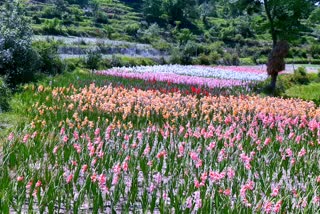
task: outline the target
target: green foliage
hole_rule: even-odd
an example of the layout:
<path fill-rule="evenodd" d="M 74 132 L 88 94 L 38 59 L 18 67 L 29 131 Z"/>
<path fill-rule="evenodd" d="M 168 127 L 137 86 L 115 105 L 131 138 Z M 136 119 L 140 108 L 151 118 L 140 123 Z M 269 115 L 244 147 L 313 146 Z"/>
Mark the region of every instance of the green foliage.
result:
<path fill-rule="evenodd" d="M 300 98 L 305 100 L 309 100 L 314 102 L 319 105 L 320 103 L 320 83 L 312 83 L 308 85 L 296 86 L 291 88 L 287 90 L 286 89 L 285 95 L 288 97 Z"/>
<path fill-rule="evenodd" d="M 39 59 L 38 63 L 40 71 L 41 72 L 48 75 L 54 75 L 62 73 L 64 69 L 64 65 L 60 58 L 58 54 L 58 46 L 57 42 L 52 41 L 44 42 L 38 41 L 40 42 L 35 42 L 33 45 L 35 49 L 38 53 L 39 55 Z"/>
<path fill-rule="evenodd" d="M 9 105 L 10 91 L 5 82 L 1 77 L 0 79 L 0 114 L 5 111 L 9 110 Z"/>
<path fill-rule="evenodd" d="M 111 59 L 105 59 L 103 62 L 104 68 L 117 67 L 126 67 L 139 66 L 154 65 L 155 63 L 156 62 L 152 59 L 148 58 L 130 57 L 124 56 L 119 56 L 113 55 Z"/>
<path fill-rule="evenodd" d="M 49 19 L 44 22 L 44 26 L 43 29 L 46 33 L 56 35 L 61 34 L 63 33 L 62 26 L 62 21 L 56 18 L 52 19 Z"/>
<path fill-rule="evenodd" d="M 132 36 L 136 36 L 137 33 L 140 28 L 140 27 L 139 25 L 135 23 L 136 24 L 129 24 L 125 26 L 125 31 L 128 35 Z"/>
<path fill-rule="evenodd" d="M 296 83 L 297 84 L 307 84 L 311 81 L 308 78 L 306 68 L 304 67 L 300 67 L 296 69 L 295 68 L 294 73 L 292 79 L 292 81 Z"/>
<path fill-rule="evenodd" d="M 78 68 L 84 68 L 85 60 L 84 60 L 80 58 L 71 58 L 69 59 L 65 59 L 64 62 L 65 66 L 65 70 L 68 72 L 71 72 L 77 69 Z"/>
<path fill-rule="evenodd" d="M 102 58 L 101 52 L 98 50 L 91 50 L 88 54 L 86 58 L 85 65 L 86 63 L 86 67 L 92 71 L 98 69 L 99 67 L 99 63 L 101 62 Z"/>
<path fill-rule="evenodd" d="M 310 47 L 310 54 L 311 54 L 313 58 L 320 58 L 320 44 L 312 44 Z"/>
<path fill-rule="evenodd" d="M 108 18 L 106 14 L 104 12 L 98 11 L 95 16 L 95 21 L 100 24 L 108 24 Z"/>
<path fill-rule="evenodd" d="M 309 22 L 313 24 L 320 24 L 320 9 L 318 6 L 317 9 L 316 7 L 310 15 L 308 19 Z"/>
<path fill-rule="evenodd" d="M 240 63 L 240 65 L 254 65 L 255 64 L 252 58 L 248 57 L 249 58 L 241 58 L 239 59 Z"/>
<path fill-rule="evenodd" d="M 53 18 L 61 18 L 61 16 L 62 12 L 58 10 L 58 8 L 54 6 L 50 5 L 51 6 L 45 6 L 42 11 L 42 15 L 41 13 L 42 18 L 52 19 Z"/>
<path fill-rule="evenodd" d="M 31 38 L 33 34 L 31 28 L 29 24 L 29 20 L 24 16 L 24 10 L 22 6 L 19 2 L 14 1 L 10 1 L 5 3 L 1 9 L 0 14 L 1 18 L 0 21 L 0 75 L 4 75 L 9 86 L 10 87 L 15 88 L 18 84 L 28 82 L 34 80 L 34 72 L 36 68 L 37 62 L 37 56 L 36 52 L 32 48 Z"/>
<path fill-rule="evenodd" d="M 240 61 L 238 55 L 236 53 L 230 54 L 232 53 L 225 53 L 225 55 L 223 57 L 223 64 L 228 65 L 239 65 L 240 63 Z"/>

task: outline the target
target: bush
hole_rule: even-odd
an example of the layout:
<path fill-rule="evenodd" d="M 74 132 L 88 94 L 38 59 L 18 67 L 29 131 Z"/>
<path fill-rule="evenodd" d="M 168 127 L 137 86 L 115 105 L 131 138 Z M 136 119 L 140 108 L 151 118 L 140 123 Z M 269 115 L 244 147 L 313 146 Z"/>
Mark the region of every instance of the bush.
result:
<path fill-rule="evenodd" d="M 106 14 L 100 11 L 98 11 L 95 16 L 95 19 L 96 23 L 103 24 L 107 24 L 108 22 L 108 18 Z"/>
<path fill-rule="evenodd" d="M 98 69 L 100 64 L 102 60 L 102 55 L 99 50 L 91 50 L 88 54 L 86 58 L 85 64 L 86 62 L 86 67 L 92 71 Z"/>
<path fill-rule="evenodd" d="M 179 48 L 175 47 L 177 48 L 173 48 L 171 52 L 170 61 L 171 64 L 181 64 L 182 62 L 182 55 Z"/>
<path fill-rule="evenodd" d="M 240 63 L 240 62 L 239 58 L 237 54 L 234 54 L 226 53 L 223 58 L 223 64 L 226 65 L 239 65 Z"/>
<path fill-rule="evenodd" d="M 193 64 L 208 65 L 210 65 L 210 60 L 209 56 L 206 55 L 202 53 L 203 54 L 200 54 L 198 58 L 193 62 Z"/>
<path fill-rule="evenodd" d="M 39 64 L 40 72 L 46 74 L 50 75 L 54 75 L 62 73 L 64 69 L 64 65 L 60 58 L 58 54 L 58 45 L 56 42 L 52 41 L 47 42 L 39 41 L 32 44 L 35 48 L 39 55 Z"/>
<path fill-rule="evenodd" d="M 125 26 L 125 31 L 128 35 L 132 36 L 136 36 L 137 33 L 140 28 L 139 24 L 130 24 Z"/>
<path fill-rule="evenodd" d="M 307 72 L 305 67 L 300 67 L 296 69 L 295 68 L 294 73 L 292 79 L 292 81 L 298 84 L 308 84 L 310 81 L 307 75 Z"/>
<path fill-rule="evenodd" d="M 242 58 L 238 59 L 240 60 L 240 65 L 255 65 L 255 64 L 252 58 L 248 57 L 249 58 Z"/>
<path fill-rule="evenodd" d="M 67 72 L 71 72 L 77 69 L 78 68 L 82 68 L 84 67 L 84 63 L 85 63 L 83 59 L 79 58 L 69 58 L 71 59 L 66 59 L 64 60 L 65 68 Z"/>
<path fill-rule="evenodd" d="M 5 82 L 1 77 L 0 80 L 0 113 L 4 112 L 8 110 L 9 110 L 9 99 L 10 91 Z"/>
<path fill-rule="evenodd" d="M 60 34 L 64 33 L 63 32 L 62 27 L 62 21 L 56 18 L 50 20 L 46 20 L 44 23 L 44 25 L 43 29 L 46 33 L 55 35 Z"/>

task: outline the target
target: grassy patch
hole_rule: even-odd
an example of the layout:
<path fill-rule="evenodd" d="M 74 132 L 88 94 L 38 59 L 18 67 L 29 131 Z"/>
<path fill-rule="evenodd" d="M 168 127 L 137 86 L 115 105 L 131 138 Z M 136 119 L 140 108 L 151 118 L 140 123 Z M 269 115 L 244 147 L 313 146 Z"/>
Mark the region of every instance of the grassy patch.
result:
<path fill-rule="evenodd" d="M 318 104 L 319 106 L 320 102 L 320 83 L 310 83 L 312 84 L 306 85 L 296 86 L 292 87 L 287 90 L 286 89 L 285 95 L 289 97 L 300 98 L 306 100 L 311 100 Z"/>

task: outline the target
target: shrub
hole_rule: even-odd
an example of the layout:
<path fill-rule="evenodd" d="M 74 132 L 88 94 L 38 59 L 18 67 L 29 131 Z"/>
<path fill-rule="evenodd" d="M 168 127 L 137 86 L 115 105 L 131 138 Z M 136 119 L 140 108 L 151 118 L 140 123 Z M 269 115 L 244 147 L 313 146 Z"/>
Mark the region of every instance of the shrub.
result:
<path fill-rule="evenodd" d="M 239 55 L 235 54 L 226 53 L 223 58 L 223 64 L 228 65 L 239 65 L 240 61 L 238 56 Z"/>
<path fill-rule="evenodd" d="M 47 42 L 39 41 L 33 44 L 39 55 L 39 64 L 40 72 L 45 74 L 52 75 L 61 74 L 64 69 L 64 65 L 60 58 L 58 54 L 58 45 L 56 42 L 52 41 Z"/>
<path fill-rule="evenodd" d="M 108 22 L 108 18 L 106 14 L 104 12 L 98 11 L 95 16 L 95 19 L 96 23 L 103 24 L 107 24 Z"/>
<path fill-rule="evenodd" d="M 305 67 L 300 67 L 296 69 L 295 68 L 294 73 L 292 79 L 292 81 L 298 84 L 308 84 L 310 81 L 307 75 L 307 72 Z"/>
<path fill-rule="evenodd" d="M 92 50 L 90 51 L 89 51 L 88 55 L 87 55 L 85 63 L 86 63 L 86 67 L 92 71 L 93 73 L 93 70 L 98 69 L 101 61 L 102 61 L 102 55 L 99 50 Z"/>
<path fill-rule="evenodd" d="M 50 20 L 46 20 L 44 23 L 44 25 L 43 29 L 46 33 L 55 35 L 56 34 L 61 34 L 63 33 L 62 26 L 62 21 L 56 18 Z"/>
<path fill-rule="evenodd" d="M 42 17 L 45 18 L 51 19 L 54 18 L 61 18 L 61 16 L 62 12 L 57 9 L 57 7 L 53 6 L 46 6 L 42 9 L 43 13 L 42 11 Z"/>
<path fill-rule="evenodd" d="M 240 63 L 240 65 L 255 65 L 255 64 L 252 58 L 248 57 L 249 58 L 241 58 L 239 59 Z"/>
<path fill-rule="evenodd" d="M 10 91 L 5 82 L 1 77 L 0 79 L 0 113 L 5 111 L 9 110 L 9 99 Z"/>
<path fill-rule="evenodd" d="M 139 24 L 128 24 L 130 25 L 126 25 L 125 28 L 125 32 L 131 36 L 136 36 L 137 33 L 140 27 Z"/>
<path fill-rule="evenodd" d="M 202 53 L 203 54 L 200 54 L 198 58 L 197 58 L 193 64 L 208 65 L 210 65 L 210 60 L 209 56 L 206 55 Z"/>
<path fill-rule="evenodd" d="M 78 68 L 82 68 L 84 67 L 84 63 L 85 63 L 83 59 L 81 58 L 71 58 L 69 59 L 65 59 L 64 62 L 66 71 L 71 72 L 77 69 Z"/>
<path fill-rule="evenodd" d="M 314 57 L 315 58 L 320 57 L 320 45 L 316 44 L 312 44 L 314 45 L 311 45 L 310 50 L 310 52 L 313 58 Z"/>
<path fill-rule="evenodd" d="M 182 55 L 179 48 L 176 47 L 172 49 L 170 59 L 170 63 L 173 64 L 181 64 L 182 62 Z"/>
<path fill-rule="evenodd" d="M 219 60 L 220 58 L 221 60 L 221 56 L 218 52 L 214 51 L 210 53 L 209 56 L 209 60 L 210 64 L 218 64 Z"/>

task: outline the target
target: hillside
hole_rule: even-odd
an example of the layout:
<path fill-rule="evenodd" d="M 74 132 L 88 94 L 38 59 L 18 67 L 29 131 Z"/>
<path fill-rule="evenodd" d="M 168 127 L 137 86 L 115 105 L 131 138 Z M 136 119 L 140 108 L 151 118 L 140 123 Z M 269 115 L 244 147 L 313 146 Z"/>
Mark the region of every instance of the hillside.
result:
<path fill-rule="evenodd" d="M 235 4 L 218 1 L 214 4 L 209 1 L 199 1 L 195 3 L 187 3 L 193 1 L 187 1 L 182 5 L 177 6 L 184 8 L 183 15 L 179 16 L 180 9 L 175 12 L 168 9 L 163 12 L 156 4 L 160 5 L 159 1 L 109 0 L 82 1 L 62 0 L 55 1 L 45 0 L 32 0 L 27 2 L 27 15 L 32 19 L 32 27 L 36 35 L 47 35 L 62 36 L 58 39 L 62 42 L 59 52 L 68 57 L 72 57 L 73 52 L 75 56 L 82 55 L 94 46 L 103 46 L 103 53 L 106 57 L 117 54 L 133 57 L 142 57 L 171 59 L 171 63 L 194 64 L 260 64 L 266 62 L 267 56 L 271 49 L 271 37 L 266 27 L 266 17 L 259 11 L 250 16 L 240 10 Z M 320 47 L 319 43 L 320 33 L 320 27 L 319 22 L 312 22 L 307 18 L 304 22 L 304 31 L 292 43 L 292 47 L 289 56 L 288 63 L 296 63 L 305 64 L 309 63 L 320 64 Z M 109 42 L 100 44 L 87 43 L 82 38 L 100 38 L 115 41 L 111 46 Z M 143 51 L 125 42 L 148 44 L 151 46 L 146 46 L 148 51 Z M 63 37 L 74 36 L 79 41 L 70 44 Z"/>

